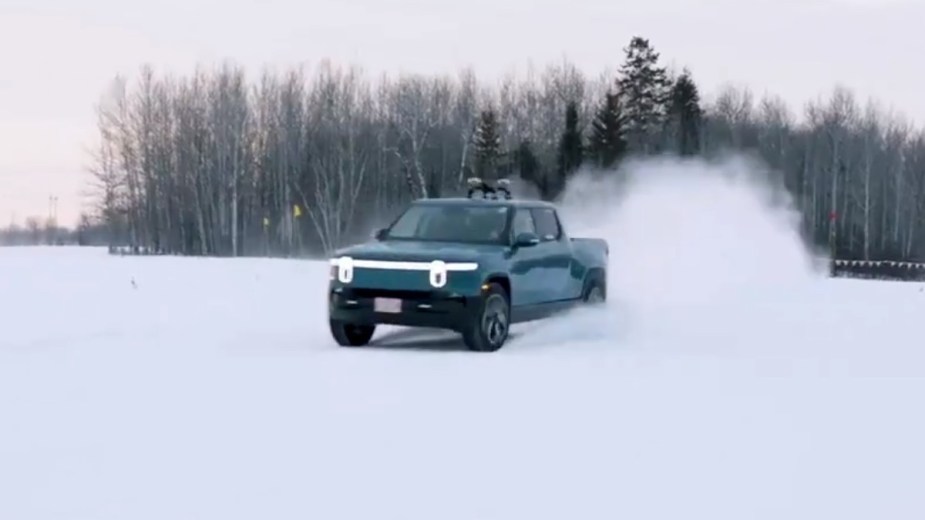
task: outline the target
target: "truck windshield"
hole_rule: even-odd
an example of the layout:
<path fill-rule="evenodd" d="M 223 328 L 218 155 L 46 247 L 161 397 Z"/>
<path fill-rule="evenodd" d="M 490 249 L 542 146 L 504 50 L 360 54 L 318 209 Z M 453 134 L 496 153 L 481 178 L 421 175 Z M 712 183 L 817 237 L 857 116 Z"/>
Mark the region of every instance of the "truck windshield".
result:
<path fill-rule="evenodd" d="M 436 205 L 420 204 L 412 206 L 401 215 L 388 231 L 386 239 L 459 242 L 478 244 L 505 244 L 508 219 L 508 208 L 503 206 Z"/>

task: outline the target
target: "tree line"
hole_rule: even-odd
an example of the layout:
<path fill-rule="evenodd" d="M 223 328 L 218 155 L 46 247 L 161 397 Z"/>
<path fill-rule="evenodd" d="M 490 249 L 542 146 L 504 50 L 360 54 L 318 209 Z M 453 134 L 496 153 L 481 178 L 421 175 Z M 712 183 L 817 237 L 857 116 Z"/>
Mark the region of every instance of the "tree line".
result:
<path fill-rule="evenodd" d="M 0 246 L 114 246 L 108 227 L 98 220 L 93 218 L 90 214 L 84 213 L 80 218 L 76 226 L 72 227 L 60 225 L 55 217 L 47 217 L 43 219 L 36 216 L 27 216 L 22 224 L 13 220 L 4 228 L 0 228 Z"/>
<path fill-rule="evenodd" d="M 617 69 L 592 77 L 565 61 L 486 85 L 470 68 L 445 76 L 407 75 L 368 78 L 361 69 L 321 62 L 311 74 L 297 68 L 280 74 L 266 73 L 250 84 L 242 68 L 227 64 L 184 77 L 158 76 L 145 66 L 134 83 L 117 77 L 98 105 L 99 146 L 93 160 L 94 225 L 104 228 L 111 242 L 172 254 L 201 255 L 325 255 L 344 244 L 369 237 L 369 229 L 394 216 L 410 199 L 462 194 L 467 176 L 520 178 L 545 200 L 556 200 L 580 167 L 612 171 L 631 158 L 664 154 L 711 157 L 732 150 L 760 156 L 792 195 L 802 215 L 802 229 L 808 241 L 833 249 L 840 258 L 907 260 L 925 259 L 925 133 L 875 102 L 860 103 L 846 87 L 835 87 L 828 98 L 815 100 L 795 112 L 776 96 L 755 97 L 748 89 L 727 86 L 706 103 L 690 70 L 669 71 L 648 39 L 637 36 L 628 41 Z"/>

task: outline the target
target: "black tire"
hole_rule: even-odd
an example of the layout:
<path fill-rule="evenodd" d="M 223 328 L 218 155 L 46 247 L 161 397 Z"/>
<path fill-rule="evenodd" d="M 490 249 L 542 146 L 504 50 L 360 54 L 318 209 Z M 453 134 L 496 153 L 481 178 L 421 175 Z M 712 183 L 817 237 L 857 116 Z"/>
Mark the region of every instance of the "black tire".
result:
<path fill-rule="evenodd" d="M 503 346 L 508 337 L 510 325 L 510 301 L 509 296 L 502 286 L 496 283 L 491 283 L 489 287 L 484 293 L 477 310 L 463 331 L 463 340 L 469 350 L 481 352 L 495 352 Z"/>
<path fill-rule="evenodd" d="M 369 343 L 376 329 L 376 325 L 359 325 L 333 320 L 329 320 L 330 327 L 332 335 L 335 340 L 340 346 L 351 347 L 363 346 Z"/>
<path fill-rule="evenodd" d="M 601 305 L 607 302 L 607 290 L 605 278 L 602 274 L 596 272 L 590 275 L 586 283 L 582 299 L 583 303 L 587 305 Z"/>

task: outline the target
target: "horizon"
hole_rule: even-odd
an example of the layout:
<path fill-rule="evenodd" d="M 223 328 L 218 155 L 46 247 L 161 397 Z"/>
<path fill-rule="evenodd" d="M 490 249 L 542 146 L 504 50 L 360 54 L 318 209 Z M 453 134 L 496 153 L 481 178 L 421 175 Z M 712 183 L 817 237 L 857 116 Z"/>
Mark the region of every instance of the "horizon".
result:
<path fill-rule="evenodd" d="M 0 226 L 5 227 L 13 217 L 21 227 L 28 216 L 47 217 L 50 196 L 57 197 L 58 224 L 73 228 L 84 205 L 82 194 L 89 180 L 90 151 L 96 141 L 95 106 L 118 74 L 132 82 L 146 63 L 159 75 L 187 76 L 196 67 L 214 68 L 227 61 L 243 67 L 252 85 L 266 67 L 283 71 L 328 60 L 336 66 L 359 66 L 370 81 L 382 73 L 444 75 L 471 68 L 481 84 L 494 86 L 506 73 L 522 73 L 531 62 L 538 70 L 566 60 L 591 79 L 618 68 L 630 37 L 637 35 L 650 39 L 663 65 L 676 70 L 689 68 L 706 104 L 727 84 L 750 89 L 757 102 L 766 94 L 783 98 L 793 115 L 802 120 L 804 104 L 827 96 L 839 85 L 851 90 L 862 109 L 870 98 L 902 115 L 920 130 L 925 119 L 925 101 L 917 91 L 925 75 L 907 64 L 917 59 L 916 49 L 925 48 L 925 37 L 913 24 L 925 17 L 925 3 L 908 1 L 830 0 L 770 2 L 718 0 L 691 6 L 675 0 L 660 0 L 642 5 L 591 4 L 576 8 L 563 0 L 511 1 L 501 6 L 482 0 L 463 5 L 432 1 L 423 6 L 408 0 L 358 0 L 349 4 L 321 0 L 300 4 L 292 0 L 279 0 L 273 4 L 246 2 L 222 5 L 221 23 L 205 24 L 220 3 L 171 0 L 157 6 L 120 7 L 113 0 L 89 0 L 78 5 L 56 0 L 12 0 L 0 10 L 0 46 L 27 50 L 12 56 L 7 81 L 0 83 L 0 137 L 11 152 L 0 155 Z M 491 5 L 493 17 L 483 15 Z"/>

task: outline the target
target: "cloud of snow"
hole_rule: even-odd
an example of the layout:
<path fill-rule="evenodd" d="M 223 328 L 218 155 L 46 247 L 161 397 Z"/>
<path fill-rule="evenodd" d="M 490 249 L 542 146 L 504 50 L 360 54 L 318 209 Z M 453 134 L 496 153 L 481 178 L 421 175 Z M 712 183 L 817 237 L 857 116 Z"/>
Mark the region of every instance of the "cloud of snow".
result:
<path fill-rule="evenodd" d="M 601 333 L 601 326 L 626 331 L 626 321 L 645 316 L 657 322 L 667 311 L 690 317 L 709 307 L 715 312 L 740 312 L 750 307 L 757 310 L 763 301 L 788 295 L 811 286 L 820 276 L 816 256 L 799 236 L 799 216 L 785 190 L 777 184 L 767 168 L 755 160 L 737 155 L 715 160 L 666 158 L 653 158 L 628 163 L 615 172 L 580 172 L 571 182 L 561 204 L 563 217 L 571 236 L 605 238 L 609 243 L 611 254 L 608 285 L 609 305 L 599 312 L 579 312 L 565 319 L 572 324 L 578 314 L 589 326 L 567 327 L 571 338 L 579 327 L 591 338 Z"/>

